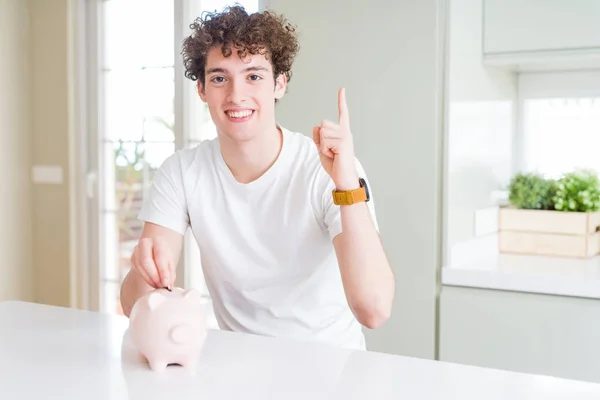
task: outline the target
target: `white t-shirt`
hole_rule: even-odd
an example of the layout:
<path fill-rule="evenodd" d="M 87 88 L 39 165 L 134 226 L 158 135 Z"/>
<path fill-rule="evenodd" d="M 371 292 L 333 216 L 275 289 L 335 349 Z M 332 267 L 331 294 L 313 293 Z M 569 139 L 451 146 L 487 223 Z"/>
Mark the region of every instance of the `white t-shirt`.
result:
<path fill-rule="evenodd" d="M 270 169 L 257 180 L 247 184 L 237 183 L 222 157 L 218 139 L 203 142 L 194 148 L 178 150 L 166 160 L 157 172 L 139 215 L 140 219 L 166 227 L 183 234 L 190 227 L 199 246 L 203 271 L 220 329 L 270 336 L 323 341 L 349 348 L 366 349 L 362 328 L 348 306 L 332 239 L 342 231 L 340 209 L 332 201 L 333 182 L 322 166 L 313 139 L 280 127 L 283 133 L 283 142 L 280 155 Z M 357 159 L 357 173 L 369 183 L 363 168 Z M 377 227 L 373 198 L 368 204 L 374 222 Z"/>

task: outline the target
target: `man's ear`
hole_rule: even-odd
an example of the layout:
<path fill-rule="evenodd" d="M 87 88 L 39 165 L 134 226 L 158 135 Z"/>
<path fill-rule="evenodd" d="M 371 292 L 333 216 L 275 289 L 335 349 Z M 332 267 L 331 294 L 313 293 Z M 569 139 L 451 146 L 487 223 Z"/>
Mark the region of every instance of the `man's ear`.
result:
<path fill-rule="evenodd" d="M 275 99 L 281 99 L 284 95 L 286 91 L 287 85 L 287 78 L 284 74 L 280 74 L 275 81 Z"/>
<path fill-rule="evenodd" d="M 204 87 L 201 82 L 199 78 L 197 81 L 197 91 L 200 97 L 203 102 L 206 102 L 206 96 L 205 92 Z"/>

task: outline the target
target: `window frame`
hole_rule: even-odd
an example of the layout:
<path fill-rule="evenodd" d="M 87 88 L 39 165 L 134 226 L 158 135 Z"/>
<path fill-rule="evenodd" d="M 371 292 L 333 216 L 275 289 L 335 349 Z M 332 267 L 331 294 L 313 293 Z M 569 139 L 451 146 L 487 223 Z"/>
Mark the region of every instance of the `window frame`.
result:
<path fill-rule="evenodd" d="M 105 112 L 101 109 L 103 102 L 102 61 L 103 57 L 102 27 L 103 23 L 102 7 L 105 0 L 76 0 L 72 5 L 71 29 L 73 73 L 75 77 L 73 89 L 76 133 L 72 152 L 74 164 L 75 186 L 73 191 L 74 213 L 71 241 L 71 303 L 73 307 L 100 312 L 103 306 L 102 250 L 103 246 L 101 197 L 104 191 L 102 184 L 102 145 L 100 134 L 103 130 L 101 117 Z M 174 14 L 174 139 L 175 149 L 181 149 L 198 143 L 205 138 L 192 137 L 191 132 L 198 132 L 198 95 L 193 84 L 184 76 L 184 68 L 181 57 L 181 43 L 189 34 L 189 23 L 201 14 L 202 0 L 173 0 Z M 201 268 L 190 269 L 191 262 L 198 259 L 184 243 L 179 263 L 177 277 L 175 284 L 179 286 L 189 286 L 191 280 L 203 280 Z M 258 10 L 264 10 L 267 0 L 258 0 Z M 194 240 L 190 230 L 186 234 L 186 241 Z"/>

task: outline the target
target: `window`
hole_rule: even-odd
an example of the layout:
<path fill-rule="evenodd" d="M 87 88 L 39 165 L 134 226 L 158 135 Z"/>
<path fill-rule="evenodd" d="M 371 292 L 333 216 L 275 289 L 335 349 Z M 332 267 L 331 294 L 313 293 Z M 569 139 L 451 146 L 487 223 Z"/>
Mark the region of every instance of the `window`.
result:
<path fill-rule="evenodd" d="M 512 176 L 519 171 L 541 173 L 552 179 L 576 169 L 594 169 L 600 174 L 600 158 L 597 154 L 600 147 L 600 71 L 562 71 L 558 72 L 532 72 L 518 73 L 516 87 L 499 86 L 504 92 L 498 91 L 498 98 L 481 100 L 451 100 L 448 109 L 449 126 L 448 139 L 446 250 L 444 265 L 475 267 L 498 265 L 499 259 L 512 261 L 516 257 L 498 257 L 498 222 L 497 205 L 508 203 L 508 185 Z M 515 104 L 508 94 L 515 89 Z"/>
<path fill-rule="evenodd" d="M 524 73 L 519 75 L 519 116 L 520 122 L 517 146 L 518 168 L 527 171 L 536 171 L 555 178 L 566 172 L 581 168 L 597 170 L 600 174 L 600 159 L 597 155 L 597 149 L 600 142 L 600 71 L 574 71 L 572 72 Z"/>
<path fill-rule="evenodd" d="M 97 215 L 92 217 L 92 258 L 90 265 L 96 265 L 97 276 L 92 276 L 92 285 L 97 285 L 99 299 L 91 301 L 103 312 L 122 314 L 119 299 L 120 285 L 130 268 L 130 256 L 143 228 L 143 223 L 136 219 L 154 174 L 166 158 L 179 148 L 195 146 L 203 140 L 215 138 L 216 130 L 206 107 L 197 96 L 195 83 L 184 77 L 180 52 L 183 38 L 189 34 L 189 24 L 204 11 L 220 10 L 236 1 L 224 0 L 180 0 L 172 1 L 152 0 L 95 0 L 90 10 L 93 31 L 88 34 L 98 46 L 88 60 L 95 96 L 91 99 L 93 119 L 97 121 L 95 141 L 90 139 L 91 169 L 97 171 L 99 195 L 94 198 Z M 201 268 L 199 251 L 192 235 L 187 233 L 182 258 L 183 269 L 178 275 L 183 275 L 182 285 L 199 289 L 208 297 Z M 239 2 L 250 13 L 258 10 L 258 0 L 247 0 Z"/>
<path fill-rule="evenodd" d="M 527 171 L 538 171 L 552 178 L 558 178 L 562 174 L 579 168 L 592 169 L 600 173 L 600 158 L 598 152 L 600 145 L 600 97 L 573 97 L 538 99 L 528 99 L 524 101 L 523 113 L 524 165 Z"/>

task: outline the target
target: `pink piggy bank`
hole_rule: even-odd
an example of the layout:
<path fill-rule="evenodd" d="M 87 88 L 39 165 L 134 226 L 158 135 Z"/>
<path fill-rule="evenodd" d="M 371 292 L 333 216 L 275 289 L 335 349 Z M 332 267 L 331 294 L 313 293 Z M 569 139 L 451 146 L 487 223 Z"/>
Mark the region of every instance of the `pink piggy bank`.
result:
<path fill-rule="evenodd" d="M 194 374 L 200 351 L 204 344 L 207 333 L 206 318 L 201 296 L 196 290 L 186 290 L 179 288 L 173 288 L 171 292 L 166 289 L 157 289 L 138 299 L 131 310 L 129 328 L 132 343 L 142 357 L 147 360 L 151 369 L 155 371 L 162 371 L 170 364 L 179 364 Z"/>

